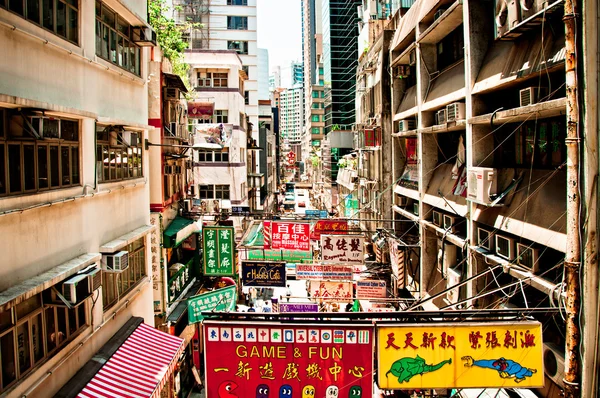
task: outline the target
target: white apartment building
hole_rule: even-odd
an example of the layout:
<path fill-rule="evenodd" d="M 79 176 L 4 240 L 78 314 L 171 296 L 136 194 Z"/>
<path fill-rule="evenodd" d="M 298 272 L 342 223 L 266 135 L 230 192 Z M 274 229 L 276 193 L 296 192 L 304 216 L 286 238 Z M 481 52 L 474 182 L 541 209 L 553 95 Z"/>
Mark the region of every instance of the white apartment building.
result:
<path fill-rule="evenodd" d="M 159 338 L 174 338 L 154 330 L 150 260 L 150 234 L 153 229 L 149 215 L 148 158 L 144 145 L 148 129 L 147 80 L 153 78 L 147 72 L 148 50 L 141 46 L 150 44 L 143 36 L 147 34 L 147 2 L 139 0 L 108 0 L 89 3 L 74 1 L 53 3 L 33 1 L 24 6 L 23 2 L 0 2 L 0 178 L 0 228 L 2 257 L 0 261 L 0 395 L 10 397 L 72 396 L 93 385 L 93 377 L 103 362 L 97 362 L 91 373 L 71 379 L 94 356 L 114 364 L 111 350 L 102 347 L 110 340 L 127 344 L 129 335 L 145 330 Z M 170 371 L 156 381 L 156 388 L 169 376 Z M 153 351 L 160 349 L 151 342 L 147 347 Z M 171 352 L 171 360 L 179 353 Z"/>
<path fill-rule="evenodd" d="M 297 85 L 295 87 L 282 91 L 280 97 L 280 132 L 282 139 L 287 140 L 291 146 L 300 144 L 302 135 L 304 117 L 303 98 L 304 94 L 302 85 Z M 297 159 L 299 160 L 300 153 L 297 153 Z"/>

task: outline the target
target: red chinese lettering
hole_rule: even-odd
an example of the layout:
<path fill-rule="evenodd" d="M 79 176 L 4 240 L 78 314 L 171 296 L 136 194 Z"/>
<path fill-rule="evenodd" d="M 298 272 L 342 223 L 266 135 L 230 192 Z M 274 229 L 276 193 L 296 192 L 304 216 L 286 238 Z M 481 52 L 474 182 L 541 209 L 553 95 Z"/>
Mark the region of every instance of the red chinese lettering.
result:
<path fill-rule="evenodd" d="M 523 337 L 521 340 L 521 348 L 526 348 L 535 347 L 535 335 L 529 332 L 531 331 L 527 330 L 524 335 L 522 331 L 521 334 Z"/>
<path fill-rule="evenodd" d="M 479 331 L 475 332 L 472 331 L 469 336 L 469 342 L 472 348 L 475 349 L 480 348 L 481 346 L 479 343 L 479 339 L 481 339 L 483 337 Z"/>
<path fill-rule="evenodd" d="M 446 348 L 451 348 L 456 349 L 455 345 L 454 344 L 455 337 L 447 334 L 448 333 L 444 332 L 441 335 L 441 340 L 439 346 L 439 347 Z"/>
<path fill-rule="evenodd" d="M 404 347 L 402 348 L 406 348 L 410 347 L 414 349 L 418 349 L 416 348 L 418 347 L 411 343 L 413 342 L 412 332 L 410 332 L 405 334 L 406 338 Z"/>
<path fill-rule="evenodd" d="M 494 348 L 502 346 L 499 342 L 495 331 L 491 332 L 487 332 L 486 337 L 486 347 L 489 348 Z"/>
<path fill-rule="evenodd" d="M 396 335 L 392 332 L 387 335 L 388 337 L 387 344 L 388 345 L 384 348 L 387 349 L 391 347 L 397 350 L 401 348 L 400 347 L 394 344 L 395 339 L 394 335 Z"/>
<path fill-rule="evenodd" d="M 517 348 L 517 333 L 518 332 L 514 331 L 514 338 L 510 331 L 507 330 L 505 334 L 504 345 L 507 348 Z"/>
<path fill-rule="evenodd" d="M 427 348 L 431 347 L 433 350 L 434 346 L 434 343 L 437 338 L 438 337 L 434 337 L 433 333 L 429 333 L 425 332 L 423 334 L 423 342 L 421 345 L 421 347 Z"/>

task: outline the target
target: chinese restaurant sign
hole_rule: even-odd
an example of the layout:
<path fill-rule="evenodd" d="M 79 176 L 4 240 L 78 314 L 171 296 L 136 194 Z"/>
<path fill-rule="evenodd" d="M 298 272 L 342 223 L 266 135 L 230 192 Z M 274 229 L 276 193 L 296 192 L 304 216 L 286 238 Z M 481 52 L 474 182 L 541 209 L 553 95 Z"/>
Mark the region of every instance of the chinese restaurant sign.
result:
<path fill-rule="evenodd" d="M 233 228 L 229 227 L 203 227 L 203 245 L 204 267 L 204 274 L 216 276 L 230 275 L 234 275 L 234 255 L 233 232 Z"/>
<path fill-rule="evenodd" d="M 542 330 L 540 322 L 505 322 L 503 323 L 475 323 L 416 325 L 405 325 L 378 327 L 378 385 L 383 389 L 479 388 L 521 388 L 542 387 L 544 382 Z"/>
<path fill-rule="evenodd" d="M 360 235 L 321 235 L 321 241 L 322 257 L 323 263 L 331 263 L 362 264 L 364 263 L 364 237 Z"/>
<path fill-rule="evenodd" d="M 312 240 L 319 240 L 322 234 L 343 234 L 347 233 L 348 229 L 348 224 L 347 220 L 318 220 L 315 224 L 312 230 L 310 238 Z"/>
<path fill-rule="evenodd" d="M 352 301 L 353 297 L 352 295 L 353 287 L 352 282 L 340 282 L 318 281 L 310 280 L 310 290 L 311 298 L 336 299 L 340 301 Z"/>
<path fill-rule="evenodd" d="M 288 397 L 292 398 L 357 397 L 372 398 L 373 346 L 373 328 L 366 326 L 344 326 L 330 325 L 321 327 L 313 325 L 229 323 L 209 321 L 204 323 L 206 384 L 206 397 L 252 397 L 263 398 Z"/>
<path fill-rule="evenodd" d="M 180 295 L 190 282 L 192 280 L 190 268 L 193 266 L 193 259 L 179 269 L 168 281 L 167 287 L 168 291 L 168 302 L 171 303 Z"/>
<path fill-rule="evenodd" d="M 260 260 L 281 261 L 293 263 L 300 263 L 304 261 L 312 261 L 312 254 L 309 250 L 308 252 L 302 251 L 278 250 L 262 250 L 254 249 L 248 251 L 248 260 Z"/>
<path fill-rule="evenodd" d="M 299 250 L 302 251 L 310 251 L 310 238 L 309 240 L 310 225 L 306 223 L 271 222 L 271 249 Z"/>
<path fill-rule="evenodd" d="M 315 312 L 319 312 L 319 308 L 317 303 L 279 303 L 279 313 L 294 313 Z"/>
<path fill-rule="evenodd" d="M 332 264 L 328 265 L 312 264 L 296 264 L 296 279 L 313 280 L 329 280 L 352 281 L 353 275 L 353 265 L 338 265 Z"/>
<path fill-rule="evenodd" d="M 205 317 L 200 313 L 210 311 L 223 311 L 228 312 L 234 310 L 237 300 L 237 287 L 233 285 L 228 287 L 201 294 L 188 299 L 188 320 L 189 324 L 193 324 L 202 321 Z"/>
<path fill-rule="evenodd" d="M 245 261 L 242 261 L 242 283 L 244 286 L 265 287 L 286 287 L 286 268 L 284 262 Z"/>
<path fill-rule="evenodd" d="M 356 295 L 358 299 L 373 298 L 387 298 L 387 291 L 386 289 L 387 285 L 386 281 L 380 280 L 358 280 L 356 287 Z"/>

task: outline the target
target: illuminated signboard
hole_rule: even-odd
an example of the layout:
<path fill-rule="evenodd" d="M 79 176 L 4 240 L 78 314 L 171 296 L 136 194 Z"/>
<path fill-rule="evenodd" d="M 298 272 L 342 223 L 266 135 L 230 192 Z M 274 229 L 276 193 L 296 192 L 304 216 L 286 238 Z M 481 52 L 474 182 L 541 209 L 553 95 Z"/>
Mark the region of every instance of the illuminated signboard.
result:
<path fill-rule="evenodd" d="M 378 327 L 378 385 L 384 389 L 480 388 L 521 388 L 542 387 L 544 383 L 542 330 L 539 322 L 506 322 L 502 323 L 460 323 L 405 325 Z"/>

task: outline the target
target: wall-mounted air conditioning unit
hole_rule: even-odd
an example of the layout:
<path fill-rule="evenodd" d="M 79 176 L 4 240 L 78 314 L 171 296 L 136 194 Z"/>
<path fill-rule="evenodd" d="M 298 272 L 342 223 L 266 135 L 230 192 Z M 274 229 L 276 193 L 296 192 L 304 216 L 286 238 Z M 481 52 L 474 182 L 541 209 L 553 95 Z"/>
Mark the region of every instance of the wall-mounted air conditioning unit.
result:
<path fill-rule="evenodd" d="M 492 196 L 496 194 L 497 186 L 497 173 L 496 169 L 479 167 L 473 167 L 468 169 L 467 184 L 467 199 L 473 202 L 481 204 L 488 205 L 493 203 Z"/>
<path fill-rule="evenodd" d="M 157 35 L 155 31 L 151 27 L 147 26 L 142 26 L 140 27 L 132 27 L 132 38 L 133 42 L 140 46 L 156 46 L 157 42 Z"/>
<path fill-rule="evenodd" d="M 496 254 L 501 257 L 511 261 L 515 259 L 515 240 L 512 238 L 496 234 L 495 237 Z"/>
<path fill-rule="evenodd" d="M 178 88 L 170 87 L 165 87 L 164 92 L 164 98 L 165 100 L 178 101 L 180 98 L 180 91 Z"/>
<path fill-rule="evenodd" d="M 457 229 L 456 225 L 458 222 L 458 217 L 453 216 L 445 214 L 443 216 L 443 228 L 449 232 L 452 233 L 456 233 Z"/>
<path fill-rule="evenodd" d="M 188 213 L 191 212 L 192 208 L 192 203 L 191 199 L 184 199 L 183 202 L 183 208 L 184 212 Z"/>
<path fill-rule="evenodd" d="M 493 252 L 494 245 L 493 232 L 479 227 L 477 230 L 478 244 L 478 246 L 490 252 Z"/>
<path fill-rule="evenodd" d="M 525 268 L 534 273 L 538 271 L 539 249 L 531 247 L 525 244 L 517 243 L 516 246 L 516 252 L 517 264 Z"/>
<path fill-rule="evenodd" d="M 525 20 L 529 18 L 538 12 L 542 11 L 546 5 L 550 2 L 547 0 L 521 0 L 519 1 L 521 16 L 521 20 Z"/>
<path fill-rule="evenodd" d="M 547 95 L 547 89 L 544 87 L 528 87 L 524 89 L 521 89 L 519 92 L 520 106 L 526 106 L 534 104 L 539 102 L 544 99 Z"/>
<path fill-rule="evenodd" d="M 432 213 L 432 220 L 433 224 L 439 227 L 441 227 L 443 222 L 443 213 L 434 210 Z"/>
<path fill-rule="evenodd" d="M 402 132 L 413 130 L 416 128 L 416 121 L 412 119 L 405 119 L 399 121 L 399 131 Z"/>
<path fill-rule="evenodd" d="M 88 282 L 89 288 L 90 293 L 100 288 L 102 284 L 102 278 L 101 269 L 97 267 L 85 273 Z"/>
<path fill-rule="evenodd" d="M 413 213 L 414 215 L 419 216 L 419 204 L 420 203 L 416 202 L 414 203 L 413 204 Z"/>
<path fill-rule="evenodd" d="M 407 206 L 408 202 L 408 198 L 403 196 L 398 196 L 397 199 L 397 206 L 403 207 Z"/>
<path fill-rule="evenodd" d="M 405 78 L 411 75 L 410 66 L 408 65 L 400 65 L 396 67 L 396 71 L 395 76 L 397 78 Z"/>
<path fill-rule="evenodd" d="M 121 251 L 113 254 L 104 254 L 102 258 L 102 269 L 108 271 L 116 272 L 120 272 L 125 270 L 129 267 L 128 260 L 128 251 Z"/>
<path fill-rule="evenodd" d="M 461 103 L 457 102 L 458 103 L 453 103 L 446 106 L 446 122 L 450 122 L 465 119 L 465 103 Z"/>
<path fill-rule="evenodd" d="M 544 371 L 547 377 L 548 377 L 555 383 L 562 388 L 564 387 L 564 381 L 565 353 L 564 348 L 554 343 L 544 343 L 543 350 L 543 355 Z"/>
<path fill-rule="evenodd" d="M 445 109 L 438 110 L 435 115 L 435 123 L 436 125 L 445 124 L 446 122 L 446 109 L 444 108 Z"/>
<path fill-rule="evenodd" d="M 88 279 L 86 274 L 78 274 L 64 281 L 62 285 L 62 294 L 65 299 L 70 303 L 74 304 L 86 297 L 90 294 L 89 287 Z"/>
<path fill-rule="evenodd" d="M 460 293 L 460 287 L 452 287 L 459 284 L 461 277 L 460 273 L 456 270 L 452 268 L 448 268 L 446 278 L 447 276 L 447 281 L 446 288 L 449 289 L 446 294 L 446 298 L 449 303 L 453 304 L 459 301 Z"/>
<path fill-rule="evenodd" d="M 496 38 L 500 38 L 513 28 L 520 22 L 519 7 L 518 0 L 496 0 L 495 20 L 496 28 Z"/>

